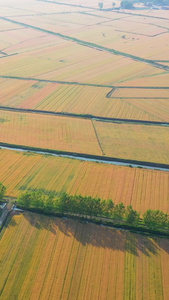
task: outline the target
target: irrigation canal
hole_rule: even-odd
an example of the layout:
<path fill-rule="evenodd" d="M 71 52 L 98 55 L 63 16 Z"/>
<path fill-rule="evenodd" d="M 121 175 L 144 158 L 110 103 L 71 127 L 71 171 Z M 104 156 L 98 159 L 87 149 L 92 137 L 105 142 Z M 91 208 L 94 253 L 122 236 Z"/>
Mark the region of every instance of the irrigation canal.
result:
<path fill-rule="evenodd" d="M 85 154 L 70 152 L 54 150 L 43 149 L 33 148 L 25 146 L 19 146 L 11 144 L 0 143 L 0 149 L 7 149 L 7 150 L 33 153 L 37 154 L 54 156 L 56 157 L 60 157 L 79 160 L 84 161 L 94 162 L 107 164 L 123 166 L 135 168 L 140 168 L 154 170 L 165 171 L 169 172 L 169 165 L 165 164 L 147 162 L 123 159 L 104 156 L 98 156 Z"/>

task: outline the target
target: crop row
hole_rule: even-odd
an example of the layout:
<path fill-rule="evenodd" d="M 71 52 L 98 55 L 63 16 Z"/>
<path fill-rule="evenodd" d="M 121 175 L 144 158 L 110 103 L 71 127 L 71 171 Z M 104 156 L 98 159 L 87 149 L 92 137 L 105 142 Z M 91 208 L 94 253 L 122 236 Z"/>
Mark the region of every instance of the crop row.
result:
<path fill-rule="evenodd" d="M 168 99 L 162 99 L 168 97 L 168 90 L 138 89 L 117 89 L 107 98 L 108 93 L 111 92 L 109 88 L 75 85 L 50 83 L 27 81 L 15 79 L 10 79 L 11 84 L 9 86 L 9 79 L 0 79 L 1 85 L 1 94 L 0 105 L 5 106 L 28 109 L 34 109 L 58 112 L 66 112 L 80 114 L 90 114 L 98 116 L 117 118 L 156 121 L 168 121 L 169 110 Z M 143 98 L 137 99 L 138 96 Z"/>
<path fill-rule="evenodd" d="M 56 218 L 50 218 L 27 213 L 23 215 L 14 216 L 7 227 L 1 234 L 0 248 L 1 246 L 0 259 L 2 263 L 0 267 L 1 274 L 0 289 L 2 299 L 11 299 L 14 297 L 18 299 L 57 299 L 93 299 L 97 298 L 104 299 L 137 299 L 137 297 L 147 297 L 153 300 L 155 296 L 160 300 L 167 300 L 168 291 L 168 240 L 165 239 L 144 237 L 140 235 L 90 224 L 79 223 L 72 220 L 64 220 Z"/>

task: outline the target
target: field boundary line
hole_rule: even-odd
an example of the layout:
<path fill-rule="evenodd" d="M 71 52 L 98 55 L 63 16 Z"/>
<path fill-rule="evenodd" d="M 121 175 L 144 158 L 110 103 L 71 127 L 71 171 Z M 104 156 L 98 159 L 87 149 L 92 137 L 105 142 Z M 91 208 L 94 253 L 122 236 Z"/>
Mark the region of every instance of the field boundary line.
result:
<path fill-rule="evenodd" d="M 18 108 L 12 107 L 0 106 L 0 110 L 4 111 L 17 112 L 22 113 L 39 114 L 55 116 L 61 117 L 76 118 L 81 119 L 92 120 L 102 122 L 118 123 L 119 125 L 122 124 L 126 123 L 129 124 L 141 125 L 156 126 L 169 126 L 169 122 L 164 122 L 143 120 L 131 119 L 112 118 L 104 117 L 88 114 L 78 114 L 63 112 L 48 111 L 44 110 L 28 109 Z"/>
<path fill-rule="evenodd" d="M 93 119 L 91 119 L 91 121 L 95 134 L 96 138 L 98 142 L 98 144 L 103 156 L 105 156 L 105 154 L 102 147 L 101 143 L 98 136 L 97 131 L 94 124 Z"/>
<path fill-rule="evenodd" d="M 29 81 L 44 82 L 49 83 L 53 83 L 67 85 L 74 85 L 85 86 L 102 88 L 119 89 L 143 89 L 164 90 L 162 89 L 167 90 L 169 89 L 169 86 L 123 86 L 104 84 L 100 84 L 88 83 L 80 82 L 74 81 L 76 82 L 66 81 L 56 80 L 39 78 L 31 77 L 12 76 L 10 75 L 0 75 L 0 78 L 5 79 L 18 80 Z M 112 92 L 111 90 L 108 94 L 111 92 Z"/>

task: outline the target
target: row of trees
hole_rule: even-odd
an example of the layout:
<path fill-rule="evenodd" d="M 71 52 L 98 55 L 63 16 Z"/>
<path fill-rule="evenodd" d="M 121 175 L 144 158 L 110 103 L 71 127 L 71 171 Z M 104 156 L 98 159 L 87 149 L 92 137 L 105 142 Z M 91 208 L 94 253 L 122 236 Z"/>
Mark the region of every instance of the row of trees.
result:
<path fill-rule="evenodd" d="M 99 198 L 95 198 L 88 196 L 74 195 L 74 196 L 64 193 L 57 197 L 54 193 L 45 194 L 44 192 L 40 191 L 27 191 L 20 195 L 17 200 L 18 205 L 27 208 L 39 209 L 47 213 L 61 213 L 76 214 L 85 216 L 98 217 L 104 217 L 112 219 L 115 221 L 127 222 L 128 224 L 139 225 L 145 225 L 149 228 L 165 228 L 169 229 L 169 215 L 159 210 L 152 210 L 148 209 L 143 215 L 141 220 L 140 213 L 133 209 L 133 208 L 130 204 L 126 209 L 122 202 L 115 205 L 111 199 L 105 200 Z M 5 195 L 6 187 L 0 182 L 0 200 L 2 201 Z"/>
<path fill-rule="evenodd" d="M 6 187 L 0 182 L 0 201 L 2 201 L 5 195 L 6 191 Z"/>
<path fill-rule="evenodd" d="M 27 191 L 27 192 L 19 196 L 18 201 L 17 201 L 19 205 L 24 207 L 31 208 L 35 208 L 44 210 L 46 212 L 51 212 L 68 213 L 89 216 L 101 217 L 105 217 L 120 221 L 124 220 L 130 223 L 138 223 L 140 219 L 140 215 L 136 210 L 135 212 L 130 204 L 126 209 L 123 203 L 115 205 L 111 199 L 107 200 L 103 200 L 99 198 L 85 197 L 78 195 L 73 196 L 65 193 L 61 194 L 59 197 L 55 198 L 54 194 L 50 194 L 46 195 L 41 191 L 37 191 L 33 192 Z"/>
<path fill-rule="evenodd" d="M 64 193 L 57 197 L 52 193 L 47 195 L 40 191 L 30 192 L 32 191 L 28 191 L 19 196 L 17 201 L 20 206 L 28 208 L 34 208 L 43 210 L 45 212 L 62 213 L 75 214 L 94 217 L 104 217 L 112 219 L 115 221 L 119 221 L 134 225 L 139 225 L 143 224 L 150 228 L 169 228 L 169 216 L 161 211 L 157 210 L 147 210 L 143 215 L 142 220 L 140 217 L 140 213 L 133 209 L 134 208 L 130 205 L 125 208 L 124 204 L 122 202 L 115 205 L 111 199 L 107 200 L 99 199 L 101 198 L 84 197 L 80 195 L 76 195 L 74 196 Z"/>
<path fill-rule="evenodd" d="M 154 6 L 168 6 L 169 4 L 169 0 L 122 0 L 121 3 L 121 8 L 130 9 L 136 8 L 134 6 L 134 4 L 138 3 L 142 3 L 149 8 L 153 7 Z"/>
<path fill-rule="evenodd" d="M 169 0 L 122 0 L 120 6 L 123 9 L 135 9 L 135 8 L 134 4 L 141 3 L 142 3 L 146 6 L 150 8 L 154 6 L 152 5 L 161 6 L 169 6 Z M 103 2 L 99 2 L 98 5 L 100 10 L 103 9 L 103 4 L 104 6 Z M 116 4 L 115 2 L 112 2 L 112 6 L 113 8 L 117 5 Z"/>
<path fill-rule="evenodd" d="M 103 9 L 103 4 L 104 6 L 103 2 L 99 2 L 98 5 L 100 10 Z M 113 8 L 117 5 L 116 4 L 115 2 L 112 2 L 112 6 Z"/>

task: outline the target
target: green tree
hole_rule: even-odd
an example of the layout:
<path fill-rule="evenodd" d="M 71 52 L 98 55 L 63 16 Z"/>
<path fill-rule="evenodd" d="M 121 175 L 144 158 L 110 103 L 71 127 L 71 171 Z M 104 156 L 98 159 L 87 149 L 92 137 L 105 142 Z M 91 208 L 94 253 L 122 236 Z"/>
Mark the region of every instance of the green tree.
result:
<path fill-rule="evenodd" d="M 100 9 L 100 11 L 103 7 L 103 2 L 99 2 L 98 4 Z"/>
<path fill-rule="evenodd" d="M 45 202 L 45 196 L 42 191 L 35 191 L 31 193 L 31 206 L 35 208 L 40 208 L 41 210 L 44 206 Z"/>
<path fill-rule="evenodd" d="M 28 191 L 24 192 L 26 193 L 23 193 L 19 196 L 17 200 L 18 204 L 24 207 L 29 208 L 31 206 L 32 200 L 32 192 Z"/>
<path fill-rule="evenodd" d="M 111 200 L 113 199 L 109 199 L 107 200 L 103 200 L 103 206 L 102 210 L 104 215 L 107 217 L 111 217 L 113 214 L 114 206 L 115 206 L 113 201 Z"/>
<path fill-rule="evenodd" d="M 44 203 L 45 210 L 48 212 L 54 211 L 56 207 L 54 201 L 54 195 L 55 194 L 51 193 L 50 194 L 46 196 Z"/>
<path fill-rule="evenodd" d="M 59 196 L 58 203 L 58 208 L 61 213 L 63 213 L 68 210 L 69 198 L 69 197 L 65 192 L 63 193 Z"/>
<path fill-rule="evenodd" d="M 115 206 L 113 212 L 113 218 L 116 220 L 123 220 L 125 212 L 125 207 L 123 203 L 122 202 L 116 205 Z"/>
<path fill-rule="evenodd" d="M 129 206 L 127 206 L 125 213 L 125 219 L 127 223 L 132 224 L 138 224 L 140 219 L 140 213 L 136 212 L 138 211 L 133 210 L 133 208 L 130 204 Z"/>
<path fill-rule="evenodd" d="M 122 0 L 121 3 L 121 8 L 126 9 L 133 9 L 134 8 L 133 3 L 131 0 Z"/>
<path fill-rule="evenodd" d="M 163 227 L 164 227 L 168 226 L 168 215 L 159 210 L 152 210 L 148 209 L 143 215 L 143 220 L 144 224 L 150 228 Z"/>
<path fill-rule="evenodd" d="M 6 191 L 6 187 L 0 182 L 0 200 L 2 200 L 5 195 Z"/>

